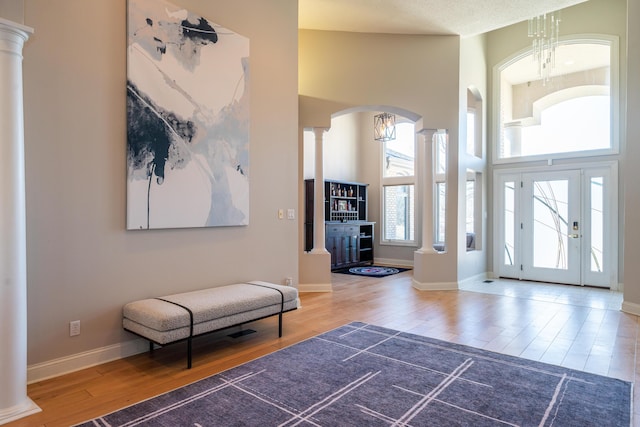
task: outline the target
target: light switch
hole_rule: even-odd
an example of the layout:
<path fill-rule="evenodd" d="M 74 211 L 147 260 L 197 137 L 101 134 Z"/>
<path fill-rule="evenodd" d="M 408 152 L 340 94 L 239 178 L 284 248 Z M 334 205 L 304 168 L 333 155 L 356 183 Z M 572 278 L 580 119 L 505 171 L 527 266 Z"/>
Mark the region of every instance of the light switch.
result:
<path fill-rule="evenodd" d="M 284 211 L 283 209 L 279 209 L 278 212 L 278 219 L 283 219 L 284 217 Z"/>

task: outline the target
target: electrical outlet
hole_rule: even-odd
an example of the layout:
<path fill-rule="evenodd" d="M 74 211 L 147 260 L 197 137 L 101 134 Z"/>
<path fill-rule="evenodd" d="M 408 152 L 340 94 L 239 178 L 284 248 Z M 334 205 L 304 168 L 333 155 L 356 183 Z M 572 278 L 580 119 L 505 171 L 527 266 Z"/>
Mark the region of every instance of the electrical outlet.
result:
<path fill-rule="evenodd" d="M 286 287 L 287 286 L 293 286 L 293 279 L 291 277 L 287 277 L 285 280 Z"/>
<path fill-rule="evenodd" d="M 295 209 L 291 209 L 291 208 L 287 210 L 287 218 L 290 220 L 294 220 L 295 218 Z"/>
<path fill-rule="evenodd" d="M 80 320 L 74 320 L 76 321 L 71 321 L 69 325 L 69 335 L 71 336 L 75 336 L 80 335 L 81 326 L 80 321 Z"/>

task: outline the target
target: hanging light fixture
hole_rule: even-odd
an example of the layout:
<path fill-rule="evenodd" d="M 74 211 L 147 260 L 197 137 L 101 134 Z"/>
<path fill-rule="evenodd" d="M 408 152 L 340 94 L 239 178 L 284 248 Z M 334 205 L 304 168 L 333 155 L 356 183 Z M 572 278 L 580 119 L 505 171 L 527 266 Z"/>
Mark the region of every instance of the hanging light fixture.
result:
<path fill-rule="evenodd" d="M 528 20 L 528 37 L 533 38 L 532 47 L 534 61 L 536 61 L 539 75 L 545 84 L 550 78 L 550 74 L 555 65 L 555 52 L 559 43 L 558 41 L 561 18 L 561 11 L 557 11 L 533 17 Z"/>
<path fill-rule="evenodd" d="M 374 116 L 374 140 L 384 142 L 396 139 L 395 116 L 396 115 L 384 112 Z"/>

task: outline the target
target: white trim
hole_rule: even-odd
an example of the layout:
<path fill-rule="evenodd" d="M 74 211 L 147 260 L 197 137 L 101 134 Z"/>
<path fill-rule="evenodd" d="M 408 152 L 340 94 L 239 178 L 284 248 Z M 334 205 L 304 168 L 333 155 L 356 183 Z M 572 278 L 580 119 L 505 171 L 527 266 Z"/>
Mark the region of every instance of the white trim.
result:
<path fill-rule="evenodd" d="M 298 290 L 300 293 L 307 292 L 332 292 L 332 286 L 331 282 L 326 284 L 299 284 L 298 286 Z"/>
<path fill-rule="evenodd" d="M 640 316 L 640 304 L 633 303 L 625 301 L 624 300 L 621 306 L 621 311 L 638 316 Z"/>
<path fill-rule="evenodd" d="M 17 405 L 0 411 L 0 425 L 2 425 L 25 417 L 42 411 L 42 409 L 37 405 L 28 397 L 21 405 Z"/>
<path fill-rule="evenodd" d="M 390 259 L 388 258 L 375 258 L 374 261 L 375 266 L 376 265 L 380 264 L 381 265 L 396 266 L 403 267 L 408 267 L 413 268 L 414 264 L 413 260 Z"/>
<path fill-rule="evenodd" d="M 87 368 L 141 353 L 149 350 L 149 342 L 142 338 L 124 342 L 68 356 L 28 366 L 27 369 L 27 383 L 29 384 Z"/>
<path fill-rule="evenodd" d="M 459 288 L 458 283 L 456 282 L 421 283 L 413 279 L 412 282 L 412 286 L 416 289 L 422 291 L 432 291 L 453 290 L 458 290 Z"/>

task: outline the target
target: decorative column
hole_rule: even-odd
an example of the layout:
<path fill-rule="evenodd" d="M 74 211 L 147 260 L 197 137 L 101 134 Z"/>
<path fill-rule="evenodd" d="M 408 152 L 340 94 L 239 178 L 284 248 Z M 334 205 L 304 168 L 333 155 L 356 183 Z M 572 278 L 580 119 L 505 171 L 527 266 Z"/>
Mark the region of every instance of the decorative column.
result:
<path fill-rule="evenodd" d="M 436 253 L 433 246 L 434 242 L 433 230 L 434 218 L 434 166 L 433 157 L 434 145 L 433 140 L 437 129 L 424 129 L 417 133 L 424 139 L 422 145 L 423 155 L 418 159 L 422 159 L 421 164 L 419 163 L 418 167 L 421 172 L 419 176 L 422 187 L 421 191 L 422 195 L 422 247 L 415 252 L 421 254 Z"/>
<path fill-rule="evenodd" d="M 424 154 L 418 158 L 423 162 L 418 168 L 423 172 L 419 175 L 422 186 L 420 190 L 423 198 L 422 209 L 422 247 L 414 253 L 413 287 L 419 290 L 452 290 L 457 289 L 457 259 L 455 251 L 439 252 L 433 249 L 434 239 L 434 200 L 435 174 L 434 153 L 437 147 L 433 137 L 440 133 L 446 134 L 446 130 L 425 129 L 418 133 L 424 138 L 424 144 L 419 144 L 419 149 L 424 148 Z M 447 197 L 455 197 L 454 194 Z"/>
<path fill-rule="evenodd" d="M 314 188 L 314 245 L 311 254 L 323 254 L 328 253 L 325 246 L 325 206 L 323 163 L 324 158 L 323 147 L 323 143 L 324 133 L 329 130 L 326 128 L 313 128 L 315 136 L 315 165 Z"/>
<path fill-rule="evenodd" d="M 40 411 L 39 407 L 28 398 L 26 393 L 27 377 L 27 332 L 26 227 L 24 137 L 22 66 L 22 49 L 33 30 L 25 26 L 0 18 L 0 196 L 1 200 L 0 229 L 1 236 L 0 243 L 0 346 L 2 353 L 0 368 L 0 425 Z"/>

